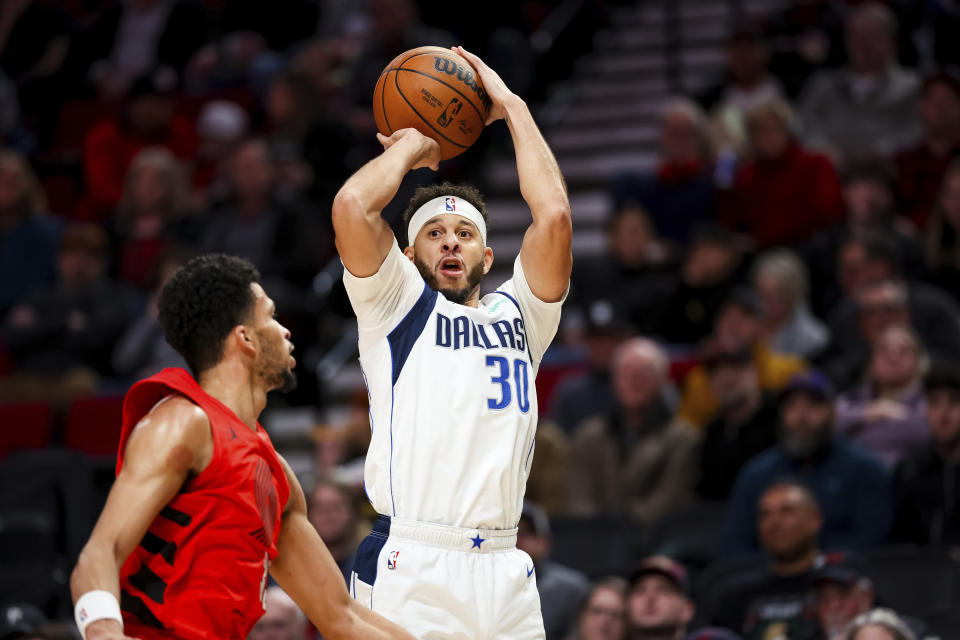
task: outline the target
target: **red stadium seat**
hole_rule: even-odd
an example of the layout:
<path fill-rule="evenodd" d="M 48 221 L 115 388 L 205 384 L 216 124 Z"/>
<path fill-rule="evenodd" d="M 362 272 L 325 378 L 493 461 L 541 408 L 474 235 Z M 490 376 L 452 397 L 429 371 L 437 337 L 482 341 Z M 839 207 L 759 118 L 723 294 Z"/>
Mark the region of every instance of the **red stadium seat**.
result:
<path fill-rule="evenodd" d="M 31 449 L 44 448 L 50 444 L 52 432 L 52 414 L 51 407 L 45 403 L 33 402 L 14 404 L 0 404 L 0 459 L 16 449 Z"/>
<path fill-rule="evenodd" d="M 116 456 L 122 424 L 122 411 L 123 401 L 122 397 L 97 397 L 77 399 L 70 405 L 63 436 L 64 444 L 67 448 L 98 456 Z"/>

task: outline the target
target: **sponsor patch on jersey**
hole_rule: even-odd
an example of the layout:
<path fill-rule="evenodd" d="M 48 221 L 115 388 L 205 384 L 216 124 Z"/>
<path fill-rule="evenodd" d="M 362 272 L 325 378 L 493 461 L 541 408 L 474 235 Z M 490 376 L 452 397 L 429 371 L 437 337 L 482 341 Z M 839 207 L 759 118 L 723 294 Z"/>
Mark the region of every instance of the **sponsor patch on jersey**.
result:
<path fill-rule="evenodd" d="M 390 570 L 395 570 L 397 567 L 397 563 L 400 552 L 397 550 L 390 553 L 387 558 L 387 568 Z"/>
<path fill-rule="evenodd" d="M 450 212 L 456 212 L 455 197 L 445 197 L 444 200 L 445 207 L 445 211 Z"/>

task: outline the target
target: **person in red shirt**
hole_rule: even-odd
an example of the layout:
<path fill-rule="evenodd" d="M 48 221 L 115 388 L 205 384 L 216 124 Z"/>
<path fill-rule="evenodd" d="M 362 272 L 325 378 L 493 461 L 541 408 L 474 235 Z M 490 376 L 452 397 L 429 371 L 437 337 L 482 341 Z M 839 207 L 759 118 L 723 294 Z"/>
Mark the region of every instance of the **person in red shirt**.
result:
<path fill-rule="evenodd" d="M 245 639 L 263 612 L 268 571 L 328 639 L 413 639 L 406 632 L 349 598 L 339 569 L 308 519 L 304 493 L 288 464 L 274 449 L 258 418 L 270 389 L 290 390 L 296 383 L 290 333 L 275 318 L 275 305 L 258 283 L 259 274 L 249 262 L 219 253 L 194 258 L 176 272 L 160 294 L 159 313 L 168 341 L 184 358 L 196 377 L 181 369 L 167 369 L 132 386 L 125 399 L 116 478 L 102 513 L 71 576 L 77 623 L 86 640 Z"/>
<path fill-rule="evenodd" d="M 831 226 L 842 218 L 844 213 L 841 183 L 835 170 L 827 157 L 800 147 L 791 129 L 792 115 L 788 106 L 780 101 L 770 101 L 754 108 L 747 114 L 747 128 L 752 158 L 740 170 L 722 208 L 722 220 L 727 227 L 750 233 L 759 249 L 780 245 L 795 245 L 809 240 L 815 233 Z"/>

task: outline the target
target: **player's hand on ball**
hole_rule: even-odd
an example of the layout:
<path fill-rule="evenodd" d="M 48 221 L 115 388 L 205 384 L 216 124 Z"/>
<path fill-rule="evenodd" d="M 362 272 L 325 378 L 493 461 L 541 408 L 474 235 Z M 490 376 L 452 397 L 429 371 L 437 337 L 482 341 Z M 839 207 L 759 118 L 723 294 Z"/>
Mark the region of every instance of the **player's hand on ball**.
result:
<path fill-rule="evenodd" d="M 396 131 L 389 137 L 377 132 L 377 138 L 386 150 L 402 140 L 418 145 L 414 163 L 411 169 L 416 169 L 424 167 L 428 167 L 434 171 L 438 170 L 441 157 L 439 144 L 431 138 L 412 128 L 404 128 Z"/>
<path fill-rule="evenodd" d="M 489 124 L 494 121 L 505 117 L 506 113 L 505 106 L 508 100 L 515 97 L 498 74 L 483 62 L 479 57 L 460 46 L 450 48 L 456 53 L 465 58 L 475 69 L 492 104 L 485 124 Z"/>
<path fill-rule="evenodd" d="M 95 620 L 86 627 L 85 634 L 86 640 L 137 640 L 139 639 L 125 635 L 120 624 L 115 620 L 111 619 Z"/>

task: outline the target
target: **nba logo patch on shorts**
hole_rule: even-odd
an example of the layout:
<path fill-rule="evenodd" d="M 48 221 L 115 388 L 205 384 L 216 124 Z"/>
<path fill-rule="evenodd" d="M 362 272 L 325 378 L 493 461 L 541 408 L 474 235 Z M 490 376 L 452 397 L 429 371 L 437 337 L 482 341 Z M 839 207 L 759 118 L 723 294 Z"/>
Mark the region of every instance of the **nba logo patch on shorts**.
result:
<path fill-rule="evenodd" d="M 450 212 L 456 212 L 455 203 L 455 197 L 445 197 L 444 200 L 445 207 L 445 211 Z"/>
<path fill-rule="evenodd" d="M 397 567 L 397 562 L 399 554 L 399 551 L 393 551 L 388 555 L 387 560 L 387 568 L 390 570 L 395 570 Z"/>

